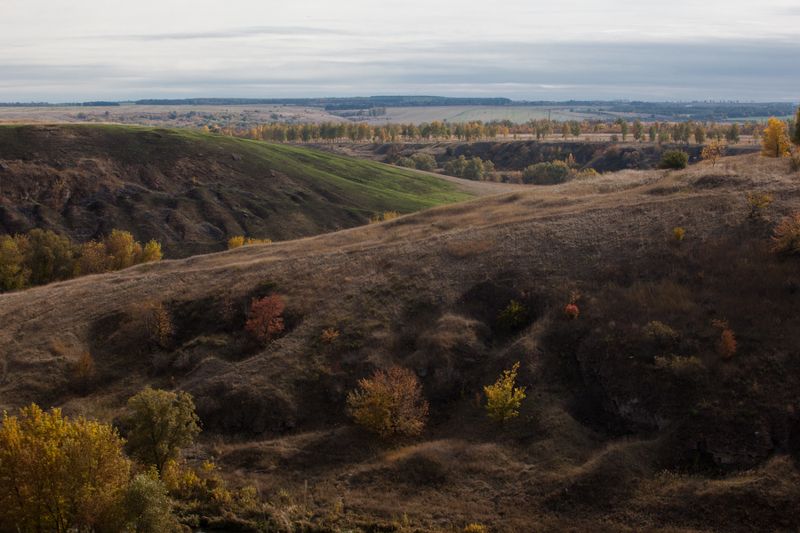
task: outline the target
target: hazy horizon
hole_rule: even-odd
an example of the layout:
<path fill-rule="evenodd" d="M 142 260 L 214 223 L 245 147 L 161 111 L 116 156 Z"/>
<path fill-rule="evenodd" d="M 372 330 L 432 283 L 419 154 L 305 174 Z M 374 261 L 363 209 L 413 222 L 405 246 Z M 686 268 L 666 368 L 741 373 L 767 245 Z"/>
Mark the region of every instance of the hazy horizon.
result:
<path fill-rule="evenodd" d="M 567 0 L 558 4 L 513 0 L 490 5 L 474 2 L 411 0 L 394 9 L 359 0 L 334 5 L 317 0 L 286 5 L 272 1 L 241 0 L 224 5 L 206 0 L 146 0 L 132 4 L 115 0 L 78 0 L 62 8 L 44 0 L 5 0 L 0 30 L 0 102 L 57 102 L 208 97 L 272 98 L 371 95 L 423 95 L 505 97 L 517 100 L 593 100 L 797 102 L 799 44 L 796 39 L 800 8 L 790 0 L 767 0 L 758 5 L 740 0 L 704 2 L 701 6 L 685 0 L 670 2 L 616 0 L 599 5 L 589 0 Z"/>

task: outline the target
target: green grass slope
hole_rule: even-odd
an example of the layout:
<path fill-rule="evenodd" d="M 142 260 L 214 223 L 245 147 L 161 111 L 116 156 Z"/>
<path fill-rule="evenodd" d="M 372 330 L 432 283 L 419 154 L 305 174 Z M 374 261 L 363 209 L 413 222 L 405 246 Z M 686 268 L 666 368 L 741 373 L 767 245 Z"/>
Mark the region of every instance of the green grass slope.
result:
<path fill-rule="evenodd" d="M 373 214 L 388 210 L 406 213 L 470 198 L 456 184 L 417 172 L 293 146 L 270 144 L 191 131 L 107 125 L 63 125 L 59 126 L 0 126 L 0 233 L 14 233 L 40 227 L 64 233 L 76 240 L 87 240 L 117 228 L 131 231 L 140 239 L 160 239 L 169 255 L 182 256 L 221 249 L 228 236 L 242 234 L 281 241 L 364 224 Z"/>

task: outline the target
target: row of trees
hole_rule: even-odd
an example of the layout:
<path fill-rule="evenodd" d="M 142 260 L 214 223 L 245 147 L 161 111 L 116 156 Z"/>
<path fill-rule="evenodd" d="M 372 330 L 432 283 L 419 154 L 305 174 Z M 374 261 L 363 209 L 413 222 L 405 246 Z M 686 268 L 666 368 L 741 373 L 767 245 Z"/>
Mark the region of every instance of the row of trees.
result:
<path fill-rule="evenodd" d="M 107 272 L 126 268 L 135 264 L 160 260 L 162 256 L 161 245 L 154 239 L 144 244 L 135 240 L 132 234 L 126 231 L 114 230 L 106 237 L 100 240 L 94 240 L 81 244 L 75 244 L 70 239 L 49 230 L 33 229 L 27 233 L 21 234 L 0 236 L 0 292 L 19 289 L 67 279 L 82 275 Z"/>
<path fill-rule="evenodd" d="M 202 126 L 204 131 L 275 142 L 400 142 L 443 140 L 474 141 L 523 136 L 541 139 L 556 136 L 566 139 L 577 139 L 584 135 L 601 134 L 616 136 L 616 140 L 646 142 L 704 143 L 706 139 L 725 140 L 731 143 L 739 142 L 743 134 L 759 138 L 764 123 L 755 122 L 724 124 L 705 122 L 643 122 L 637 119 L 631 122 L 621 119 L 611 122 L 589 121 L 569 121 L 561 122 L 548 119 L 533 120 L 522 124 L 516 124 L 509 121 L 496 121 L 488 122 L 476 121 L 453 123 L 440 121 L 418 124 L 395 124 L 375 125 L 351 122 L 301 123 L 273 123 L 254 126 L 244 129 L 232 127 L 214 127 Z M 793 130 L 795 120 L 786 124 Z"/>

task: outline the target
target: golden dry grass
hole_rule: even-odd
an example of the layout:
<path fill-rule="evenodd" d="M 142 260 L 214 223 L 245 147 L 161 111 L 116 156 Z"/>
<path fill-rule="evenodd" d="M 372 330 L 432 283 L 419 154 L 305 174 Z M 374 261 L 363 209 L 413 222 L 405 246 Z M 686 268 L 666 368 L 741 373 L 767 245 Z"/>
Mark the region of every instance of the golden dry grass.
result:
<path fill-rule="evenodd" d="M 534 187 L 431 210 L 381 223 L 315 237 L 142 266 L 0 296 L 0 358 L 6 370 L 0 388 L 0 406 L 11 409 L 31 401 L 64 405 L 65 409 L 113 419 L 129 396 L 145 384 L 192 391 L 206 419 L 206 436 L 197 453 L 215 455 L 230 480 L 248 480 L 267 494 L 307 509 L 338 527 L 381 527 L 425 531 L 458 531 L 470 523 L 486 524 L 490 531 L 750 531 L 762 524 L 790 531 L 798 525 L 790 510 L 800 504 L 799 474 L 792 460 L 782 456 L 718 477 L 662 471 L 674 437 L 667 427 L 623 436 L 576 415 L 571 394 L 581 376 L 562 376 L 544 334 L 558 326 L 562 310 L 575 284 L 582 286 L 581 314 L 609 335 L 634 323 L 684 316 L 686 323 L 668 322 L 683 334 L 707 305 L 686 288 L 684 278 L 702 279 L 698 265 L 709 246 L 736 231 L 759 232 L 749 225 L 746 191 L 767 190 L 776 200 L 765 215 L 768 222 L 800 206 L 800 186 L 779 161 L 742 156 L 677 171 L 628 171 L 553 187 Z M 420 440 L 379 443 L 347 423 L 343 397 L 372 367 L 398 363 L 416 370 L 433 394 L 430 426 Z M 162 301 L 176 317 L 175 351 L 161 354 L 182 360 L 155 372 L 151 360 L 154 352 L 126 344 L 117 331 L 124 331 L 133 303 Z M 268 282 L 287 297 L 287 334 L 262 349 L 238 345 L 244 304 Z M 513 360 L 522 360 L 521 377 L 530 393 L 517 420 L 502 430 L 488 420 L 473 396 Z M 515 338 L 490 337 L 487 323 L 474 317 L 483 309 L 509 300 L 469 302 L 468 294 L 485 282 L 493 295 L 512 285 L 537 319 Z M 101 384 L 89 395 L 80 398 L 69 393 L 67 351 L 77 358 L 85 349 L 92 353 Z M 732 372 L 717 361 L 665 358 L 654 370 L 684 375 L 706 367 L 722 380 Z M 621 398 L 639 383 L 635 374 L 603 382 Z M 747 282 L 738 281 L 734 291 L 718 292 L 720 308 L 733 309 Z M 226 328 L 216 333 L 203 330 L 216 308 L 226 307 Z M 785 276 L 792 265 L 774 263 L 764 270 L 770 277 Z M 333 343 L 320 342 L 320 332 L 333 326 L 340 334 Z M 676 225 L 688 230 L 679 247 L 669 237 Z M 749 375 L 762 372 L 753 358 L 733 358 L 756 368 Z M 743 353 L 759 340 L 742 334 Z M 700 335 L 714 335 L 710 322 L 697 327 Z M 618 323 L 602 323 L 604 312 L 613 313 Z"/>

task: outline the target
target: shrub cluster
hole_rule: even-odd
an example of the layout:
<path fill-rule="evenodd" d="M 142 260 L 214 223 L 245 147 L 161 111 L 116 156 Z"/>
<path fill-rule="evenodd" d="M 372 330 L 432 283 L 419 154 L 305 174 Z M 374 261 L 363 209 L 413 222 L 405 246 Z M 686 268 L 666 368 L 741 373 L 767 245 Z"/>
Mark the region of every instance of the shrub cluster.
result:
<path fill-rule="evenodd" d="M 409 157 L 401 157 L 396 161 L 396 165 L 408 168 L 413 168 L 425 171 L 433 171 L 437 166 L 436 160 L 432 155 L 421 153 L 417 153 Z"/>
<path fill-rule="evenodd" d="M 135 264 L 157 261 L 163 257 L 160 244 L 153 240 L 143 244 L 135 240 L 130 232 L 114 230 L 104 239 L 76 245 L 67 238 L 48 230 L 34 229 L 24 234 L 0 236 L 0 291 L 14 290 L 68 279 L 76 276 L 113 271 L 129 267 Z"/>
<path fill-rule="evenodd" d="M 232 236 L 227 242 L 227 246 L 229 250 L 245 246 L 260 244 L 268 244 L 273 243 L 271 239 L 266 239 L 255 238 L 240 236 Z"/>
<path fill-rule="evenodd" d="M 449 161 L 444 165 L 444 173 L 448 175 L 473 180 L 482 180 L 490 173 L 494 171 L 494 165 L 492 161 L 488 160 L 483 160 L 477 156 L 467 159 L 463 154 L 457 158 Z"/>
<path fill-rule="evenodd" d="M 59 408 L 46 412 L 34 405 L 21 409 L 18 416 L 4 415 L 0 427 L 0 529 L 4 531 L 125 531 L 157 532 L 175 530 L 176 523 L 171 514 L 171 504 L 157 475 L 140 474 L 131 479 L 131 462 L 123 452 L 123 440 L 112 426 L 83 418 L 71 419 L 62 415 Z"/>
<path fill-rule="evenodd" d="M 689 157 L 687 153 L 681 150 L 668 150 L 663 153 L 659 164 L 659 168 L 666 169 L 683 169 L 687 167 L 689 159 Z"/>

